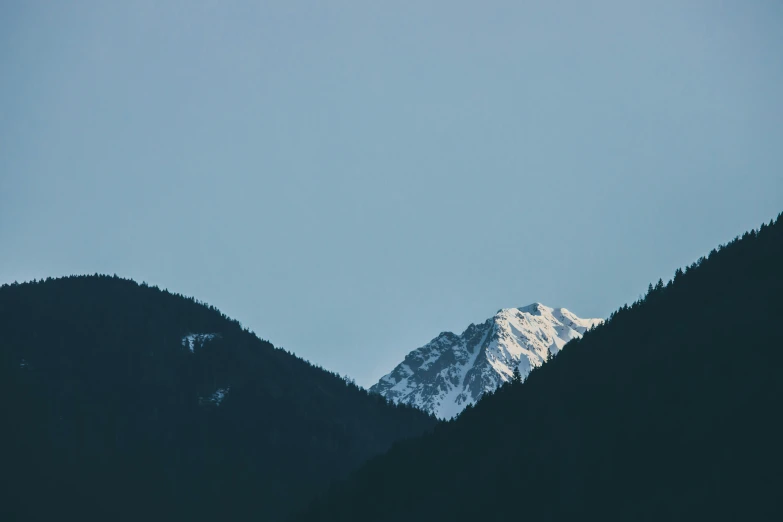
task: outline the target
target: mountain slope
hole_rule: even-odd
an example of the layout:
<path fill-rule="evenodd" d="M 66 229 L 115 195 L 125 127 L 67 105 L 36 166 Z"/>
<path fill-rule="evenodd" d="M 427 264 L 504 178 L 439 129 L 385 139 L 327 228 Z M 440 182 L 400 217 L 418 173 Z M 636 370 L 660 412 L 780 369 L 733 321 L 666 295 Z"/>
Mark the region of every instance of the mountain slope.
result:
<path fill-rule="evenodd" d="M 412 408 L 396 406 L 261 340 L 215 309 L 189 299 L 115 277 L 91 276 L 0 286 L 0 387 L 3 420 L 11 442 L 3 447 L 11 462 L 3 461 L 0 507 L 0 519 L 45 520 L 78 515 L 79 520 L 133 520 L 169 517 L 179 520 L 255 519 L 275 521 L 325 487 L 330 479 L 341 477 L 372 456 L 387 450 L 395 440 L 423 433 L 435 425 L 435 420 Z"/>
<path fill-rule="evenodd" d="M 776 520 L 780 518 L 779 471 L 783 465 L 781 409 L 783 405 L 783 381 L 779 375 L 783 362 L 783 331 L 778 327 L 783 310 L 783 218 L 713 251 L 683 272 L 679 269 L 669 284 L 650 285 L 646 298 L 613 313 L 607 321 L 568 346 L 554 360 L 533 371 L 524 383 L 504 386 L 464 412 L 455 422 L 439 425 L 432 434 L 397 444 L 390 452 L 371 461 L 294 520 L 386 521 L 563 520 Z"/>
<path fill-rule="evenodd" d="M 585 331 L 602 320 L 596 319 L 580 319 L 565 308 L 550 308 L 539 303 L 535 303 L 526 307 L 502 309 L 493 317 L 478 325 L 471 324 L 460 336 L 450 332 L 444 332 L 424 346 L 413 351 L 391 372 L 369 389 L 397 403 L 408 404 L 432 413 L 440 418 L 449 419 L 459 414 L 465 407 L 476 403 L 485 392 L 492 391 L 512 378 L 514 368 L 518 368 L 521 378 L 525 379 L 533 368 L 541 365 L 550 355 L 556 355 L 568 341 L 582 336 Z"/>

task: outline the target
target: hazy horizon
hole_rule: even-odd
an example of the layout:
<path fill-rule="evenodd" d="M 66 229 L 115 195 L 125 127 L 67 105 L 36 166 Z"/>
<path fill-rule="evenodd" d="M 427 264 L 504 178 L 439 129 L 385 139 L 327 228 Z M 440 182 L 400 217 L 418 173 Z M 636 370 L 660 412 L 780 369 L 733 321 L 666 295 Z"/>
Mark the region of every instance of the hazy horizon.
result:
<path fill-rule="evenodd" d="M 0 217 L 0 283 L 99 272 L 131 278 L 187 295 L 215 306 L 276 345 L 367 386 L 441 331 L 459 331 L 503 308 L 539 303 L 567 308 L 582 318 L 603 317 L 642 294 L 648 285 L 783 211 L 783 60 L 783 4 L 772 2 L 624 2 L 496 3 L 435 2 L 394 5 L 335 2 L 329 4 L 237 2 L 219 7 L 206 2 L 54 3 L 31 1 L 0 7 Z"/>

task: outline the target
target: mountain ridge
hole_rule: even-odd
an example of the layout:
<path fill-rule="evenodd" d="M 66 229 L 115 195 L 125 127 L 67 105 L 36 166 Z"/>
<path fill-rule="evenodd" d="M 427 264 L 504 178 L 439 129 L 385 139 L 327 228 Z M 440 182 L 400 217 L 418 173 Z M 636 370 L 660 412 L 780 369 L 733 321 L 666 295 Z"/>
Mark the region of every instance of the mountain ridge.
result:
<path fill-rule="evenodd" d="M 676 270 L 672 279 L 649 284 L 646 295 L 615 310 L 606 321 L 578 339 L 551 362 L 535 369 L 524 383 L 513 382 L 485 395 L 475 407 L 468 407 L 454 422 L 440 423 L 432 433 L 396 444 L 389 452 L 367 463 L 291 520 L 301 522 L 328 520 L 373 522 L 449 520 L 455 522 L 525 519 L 555 521 L 590 519 L 613 521 L 704 520 L 776 520 L 780 517 L 779 470 L 783 464 L 783 426 L 778 417 L 783 397 L 783 382 L 778 375 L 783 363 L 783 330 L 774 327 L 783 312 L 783 216 L 718 247 L 686 268 Z"/>
<path fill-rule="evenodd" d="M 427 432 L 437 421 L 412 408 L 394 406 L 343 378 L 263 340 L 215 308 L 183 296 L 121 278 L 95 275 L 52 279 L 0 286 L 0 394 L 7 399 L 0 406 L 10 439 L 0 479 L 0 519 L 19 520 L 48 520 L 78 513 L 81 520 L 138 520 L 145 517 L 194 520 L 243 519 L 250 513 L 262 520 L 280 521 L 290 510 L 373 456 L 385 452 L 395 441 Z"/>

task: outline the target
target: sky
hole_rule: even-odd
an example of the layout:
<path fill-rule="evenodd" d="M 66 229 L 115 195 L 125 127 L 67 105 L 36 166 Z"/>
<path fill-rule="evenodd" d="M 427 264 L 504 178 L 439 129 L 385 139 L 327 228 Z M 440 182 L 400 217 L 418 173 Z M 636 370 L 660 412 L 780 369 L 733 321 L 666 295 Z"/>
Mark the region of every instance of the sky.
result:
<path fill-rule="evenodd" d="M 368 386 L 399 363 L 406 353 L 446 330 L 458 332 L 503 308 L 537 303 L 568 308 L 581 317 L 603 317 L 644 293 L 649 282 L 672 276 L 674 270 L 783 211 L 783 3 L 776 1 L 454 1 L 206 2 L 202 1 L 58 2 L 29 0 L 0 2 L 0 283 L 84 273 L 116 273 L 212 303 L 266 340 Z"/>

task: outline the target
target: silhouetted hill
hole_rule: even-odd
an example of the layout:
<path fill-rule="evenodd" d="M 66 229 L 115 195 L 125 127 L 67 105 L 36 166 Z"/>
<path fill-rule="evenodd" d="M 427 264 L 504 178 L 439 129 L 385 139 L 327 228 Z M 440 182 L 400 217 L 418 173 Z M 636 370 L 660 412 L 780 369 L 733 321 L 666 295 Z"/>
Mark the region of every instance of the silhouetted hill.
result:
<path fill-rule="evenodd" d="M 245 520 L 275 520 L 304 503 L 332 478 L 343 476 L 370 457 L 387 450 L 394 441 L 423 433 L 435 425 L 436 420 L 413 408 L 396 406 L 261 340 L 211 306 L 114 276 L 84 276 L 0 286 L 0 384 L 4 435 L 0 511 L 2 520 Z"/>
<path fill-rule="evenodd" d="M 783 328 L 783 220 L 778 220 L 746 234 L 676 274 L 672 282 L 651 285 L 645 298 L 612 314 L 610 319 L 571 344 L 551 362 L 533 371 L 526 382 L 506 385 L 465 412 L 454 422 L 437 426 L 433 434 L 396 444 L 390 452 L 369 462 L 295 521 L 376 521 L 577 520 L 765 520 L 781 518 L 780 486 L 783 392 Z"/>

